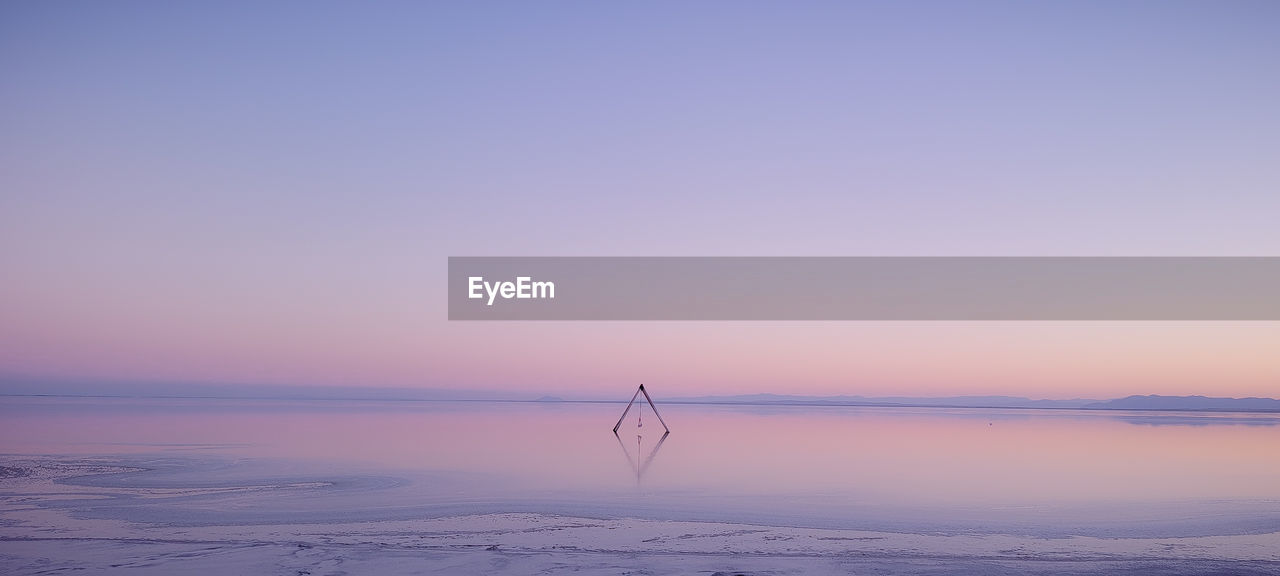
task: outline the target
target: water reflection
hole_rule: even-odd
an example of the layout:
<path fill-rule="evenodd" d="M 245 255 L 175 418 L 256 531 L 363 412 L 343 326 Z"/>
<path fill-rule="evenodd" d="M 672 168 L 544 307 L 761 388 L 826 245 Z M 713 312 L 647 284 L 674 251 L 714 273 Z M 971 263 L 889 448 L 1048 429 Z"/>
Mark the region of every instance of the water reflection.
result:
<path fill-rule="evenodd" d="M 615 437 L 625 457 L 635 473 L 637 486 L 671 432 L 665 431 L 648 451 L 647 456 L 641 457 L 644 453 L 644 439 L 642 434 L 637 434 L 635 442 L 636 447 L 634 456 L 619 434 L 615 432 Z"/>
<path fill-rule="evenodd" d="M 1141 426 L 1189 426 L 1194 427 L 1217 426 L 1275 426 L 1280 423 L 1275 414 L 1259 415 L 1225 415 L 1183 414 L 1141 413 L 1137 414 L 1130 413 L 1110 416 L 1115 419 L 1129 424 Z"/>
<path fill-rule="evenodd" d="M 431 476 L 420 484 L 436 498 L 486 500 L 568 494 L 578 500 L 608 501 L 614 494 L 633 498 L 631 476 L 644 483 L 647 500 L 684 508 L 688 497 L 709 506 L 712 497 L 725 509 L 813 510 L 825 514 L 863 514 L 868 507 L 961 506 L 1001 510 L 1079 504 L 1111 507 L 1117 503 L 1162 502 L 1175 512 L 1191 501 L 1267 503 L 1268 510 L 1280 508 L 1280 414 L 1154 414 L 1087 411 L 853 407 L 791 407 L 762 410 L 750 407 L 666 404 L 660 409 L 676 422 L 680 439 L 669 445 L 652 407 L 632 408 L 612 443 L 602 432 L 609 419 L 617 419 L 625 403 L 327 402 L 0 398 L 0 454 L 218 453 L 231 457 L 318 464 L 331 470 L 390 470 Z M 620 448 L 632 472 L 615 462 Z M 439 475 L 468 479 L 456 483 L 437 481 Z M 660 450 L 663 464 L 653 465 Z"/>

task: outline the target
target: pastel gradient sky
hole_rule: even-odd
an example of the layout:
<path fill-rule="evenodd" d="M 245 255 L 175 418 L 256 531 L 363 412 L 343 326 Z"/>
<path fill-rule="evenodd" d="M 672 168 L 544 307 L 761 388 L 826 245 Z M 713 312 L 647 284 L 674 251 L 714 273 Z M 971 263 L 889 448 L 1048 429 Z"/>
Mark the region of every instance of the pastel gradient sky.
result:
<path fill-rule="evenodd" d="M 596 395 L 648 381 L 677 394 L 775 393 L 894 395 L 1008 394 L 1038 397 L 1109 397 L 1140 393 L 1280 396 L 1280 323 L 929 323 L 451 323 L 446 320 L 446 257 L 455 255 L 1280 255 L 1280 2 L 529 3 L 119 2 L 5 2 L 0 11 L 0 374 L 11 378 L 431 387 Z"/>

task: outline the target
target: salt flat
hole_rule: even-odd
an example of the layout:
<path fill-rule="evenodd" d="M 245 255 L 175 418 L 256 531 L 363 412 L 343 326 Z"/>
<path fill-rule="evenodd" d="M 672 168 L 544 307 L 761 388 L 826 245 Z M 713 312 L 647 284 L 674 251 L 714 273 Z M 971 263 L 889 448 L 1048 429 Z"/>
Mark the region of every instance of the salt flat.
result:
<path fill-rule="evenodd" d="M 398 492 L 394 481 L 334 483 L 323 474 L 236 476 L 222 483 L 204 473 L 179 482 L 172 475 L 159 482 L 149 479 L 148 457 L 0 457 L 0 571 L 9 574 L 115 573 L 142 574 L 418 574 L 620 574 L 835 574 L 858 573 L 925 574 L 1086 574 L 1122 572 L 1142 574 L 1280 574 L 1280 531 L 1172 538 L 1046 537 L 1022 534 L 849 530 L 604 516 L 594 517 L 539 513 L 454 514 L 405 518 L 403 507 L 371 494 Z M 327 517 L 324 522 L 264 522 L 263 502 L 300 498 L 340 516 L 352 501 L 332 498 L 348 488 L 374 508 L 361 510 L 351 522 Z M 182 510 L 212 506 L 224 511 L 218 522 L 184 521 Z"/>

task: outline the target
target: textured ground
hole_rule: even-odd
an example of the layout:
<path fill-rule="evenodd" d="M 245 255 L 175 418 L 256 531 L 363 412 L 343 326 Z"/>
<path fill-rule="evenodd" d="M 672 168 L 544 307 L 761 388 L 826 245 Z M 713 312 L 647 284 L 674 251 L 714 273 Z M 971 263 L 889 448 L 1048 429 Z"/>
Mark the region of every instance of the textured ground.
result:
<path fill-rule="evenodd" d="M 1174 538 L 1039 538 L 1026 535 L 880 532 L 515 513 L 406 518 L 389 512 L 385 520 L 377 520 L 378 510 L 362 510 L 357 520 L 314 523 L 265 521 L 259 510 L 272 501 L 312 501 L 321 507 L 341 483 L 307 475 L 231 481 L 148 482 L 146 463 L 106 458 L 12 458 L 0 458 L 0 573 L 9 574 L 419 574 L 973 574 L 1280 574 L 1280 533 Z M 182 510 L 198 511 L 216 507 L 219 522 L 183 521 Z M 379 482 L 350 482 L 357 493 Z"/>

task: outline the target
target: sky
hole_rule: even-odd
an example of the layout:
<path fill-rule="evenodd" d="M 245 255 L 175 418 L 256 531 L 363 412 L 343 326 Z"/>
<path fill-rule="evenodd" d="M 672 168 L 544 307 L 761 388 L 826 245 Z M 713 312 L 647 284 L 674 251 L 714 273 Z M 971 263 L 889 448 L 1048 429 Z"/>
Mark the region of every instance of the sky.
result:
<path fill-rule="evenodd" d="M 1280 255 L 1280 35 L 1280 5 L 1273 2 L 904 2 L 702 3 L 144 2 L 3 2 L 0 18 L 0 376 L 12 379 L 418 387 L 598 396 L 631 391 L 637 381 L 681 395 L 758 393 L 898 395 L 1008 394 L 1041 398 L 1110 397 L 1147 393 L 1280 396 L 1280 322 L 623 322 L 471 323 L 446 321 L 447 256 L 769 256 L 886 255 L 1153 256 Z"/>

